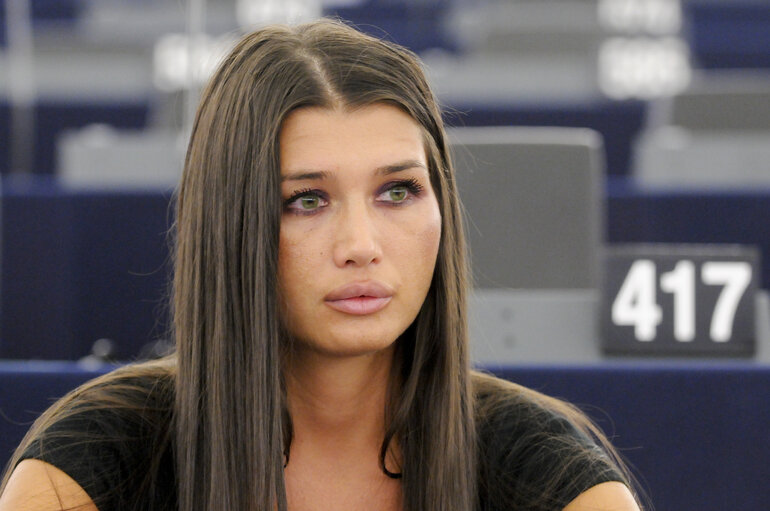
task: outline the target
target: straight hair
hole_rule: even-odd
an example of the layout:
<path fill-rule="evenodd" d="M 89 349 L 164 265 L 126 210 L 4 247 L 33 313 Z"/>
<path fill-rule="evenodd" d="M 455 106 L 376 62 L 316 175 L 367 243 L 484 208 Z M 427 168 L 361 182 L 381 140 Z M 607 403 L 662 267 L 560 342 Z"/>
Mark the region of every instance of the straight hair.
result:
<path fill-rule="evenodd" d="M 309 106 L 352 110 L 378 102 L 400 107 L 418 123 L 424 135 L 431 182 L 437 196 L 442 219 L 442 237 L 432 282 L 427 297 L 413 324 L 397 341 L 385 415 L 387 420 L 379 462 L 384 473 L 401 478 L 405 510 L 469 510 L 475 501 L 475 437 L 465 321 L 466 268 L 460 211 L 439 109 L 415 55 L 401 47 L 367 36 L 340 22 L 325 20 L 295 27 L 270 27 L 246 36 L 227 57 L 203 93 L 194 124 L 178 196 L 173 311 L 178 363 L 175 410 L 180 510 L 192 510 L 203 503 L 208 510 L 255 509 L 285 511 L 286 503 L 283 467 L 290 458 L 292 428 L 287 406 L 283 372 L 291 340 L 281 323 L 278 304 L 277 260 L 281 212 L 279 138 L 282 122 L 293 110 Z M 384 466 L 392 441 L 399 443 L 401 465 L 395 474 Z"/>
<path fill-rule="evenodd" d="M 278 249 L 281 218 L 279 136 L 283 120 L 296 109 L 310 106 L 351 110 L 383 102 L 398 107 L 410 115 L 422 129 L 431 182 L 441 211 L 442 232 L 433 278 L 426 298 L 413 324 L 397 339 L 385 413 L 386 421 L 379 462 L 383 473 L 401 479 L 404 511 L 467 511 L 479 508 L 479 492 L 495 483 L 484 479 L 476 426 L 513 402 L 535 403 L 573 423 L 578 429 L 604 446 L 597 459 L 607 456 L 629 482 L 628 472 L 607 440 L 581 412 L 563 402 L 470 369 L 466 317 L 468 274 L 461 210 L 440 110 L 415 55 L 402 47 L 363 34 L 339 21 L 322 20 L 294 27 L 272 26 L 245 36 L 224 61 L 204 91 L 194 123 L 178 193 L 173 244 L 174 274 L 171 293 L 172 331 L 177 353 L 159 361 L 126 366 L 77 388 L 56 403 L 35 422 L 7 466 L 0 493 L 25 450 L 56 422 L 85 409 L 115 409 L 134 415 L 158 432 L 150 467 L 139 485 L 153 495 L 164 496 L 164 489 L 155 487 L 162 454 L 174 451 L 178 502 L 164 497 L 149 503 L 149 509 L 287 511 L 284 466 L 291 461 L 292 424 L 287 404 L 284 369 L 292 341 L 280 319 L 278 290 Z M 568 502 L 549 502 L 548 483 L 532 491 L 532 509 L 564 507 Z M 399 446 L 398 467 L 385 467 L 393 442 Z M 83 441 L 85 431 L 58 431 L 56 435 Z M 147 390 L 134 382 L 150 380 L 153 407 L 148 408 Z M 90 495 L 98 507 L 106 495 Z M 148 504 L 137 500 L 133 508 L 146 509 Z M 553 482 L 561 468 L 554 467 Z"/>

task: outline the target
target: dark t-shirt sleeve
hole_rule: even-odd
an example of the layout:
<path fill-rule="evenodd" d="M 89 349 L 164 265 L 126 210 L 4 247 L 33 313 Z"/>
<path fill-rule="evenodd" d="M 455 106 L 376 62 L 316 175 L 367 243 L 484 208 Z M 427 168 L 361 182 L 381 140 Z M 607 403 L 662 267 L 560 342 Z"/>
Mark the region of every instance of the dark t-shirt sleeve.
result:
<path fill-rule="evenodd" d="M 84 489 L 101 511 L 141 509 L 169 509 L 175 497 L 175 481 L 168 432 L 170 411 L 166 404 L 160 404 L 144 385 L 132 383 L 126 396 L 126 387 L 120 387 L 121 399 L 112 406 L 89 400 L 87 395 L 74 402 L 25 449 L 21 459 L 38 459 L 55 466 L 66 473 Z"/>
<path fill-rule="evenodd" d="M 513 399 L 480 424 L 480 447 L 481 479 L 480 498 L 482 511 L 524 510 L 531 511 L 553 511 L 562 509 L 584 491 L 600 483 L 611 481 L 626 482 L 624 477 L 603 449 L 565 417 L 536 402 Z"/>

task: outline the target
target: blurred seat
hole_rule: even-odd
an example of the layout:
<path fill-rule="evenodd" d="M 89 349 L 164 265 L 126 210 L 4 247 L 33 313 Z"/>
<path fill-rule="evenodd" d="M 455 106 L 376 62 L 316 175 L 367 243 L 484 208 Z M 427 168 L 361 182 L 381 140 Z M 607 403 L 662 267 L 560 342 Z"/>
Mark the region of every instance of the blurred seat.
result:
<path fill-rule="evenodd" d="M 589 128 L 599 131 L 604 138 L 608 173 L 627 174 L 630 142 L 640 127 L 646 104 L 638 101 L 612 101 L 605 96 L 600 86 L 600 50 L 604 41 L 613 32 L 601 21 L 596 0 L 489 0 L 484 2 L 464 1 L 454 2 L 446 18 L 446 29 L 458 43 L 458 52 L 454 54 L 427 52 L 422 55 L 428 76 L 441 103 L 447 106 L 449 123 L 464 126 L 552 126 Z"/>
<path fill-rule="evenodd" d="M 481 2 L 455 2 L 447 17 L 447 30 L 453 33 L 464 54 L 500 54 L 540 52 L 555 54 L 565 50 L 572 54 L 597 50 L 604 32 L 599 20 L 595 0 L 518 0 L 514 2 L 506 0 L 488 0 Z"/>
<path fill-rule="evenodd" d="M 56 156 L 56 140 L 63 131 L 75 129 L 95 123 L 108 124 L 116 128 L 131 129 L 139 129 L 147 125 L 149 114 L 149 101 L 145 98 L 131 100 L 127 99 L 113 101 L 83 97 L 80 98 L 54 99 L 41 98 L 34 108 L 36 132 L 33 145 L 34 151 L 32 158 L 32 173 L 50 175 L 55 174 Z M 0 98 L 0 140 L 13 140 L 11 125 L 11 109 L 7 102 Z M 11 161 L 10 148 L 4 142 L 0 147 L 0 174 L 5 174 L 11 170 Z"/>
<path fill-rule="evenodd" d="M 93 125 L 80 130 L 65 132 L 59 139 L 57 173 L 60 183 L 65 187 L 81 189 L 117 189 L 121 190 L 157 188 L 167 190 L 175 188 L 181 174 L 185 149 L 185 141 L 181 135 L 174 131 L 147 130 L 141 131 L 119 131 L 104 125 Z"/>
<path fill-rule="evenodd" d="M 83 5 L 79 23 L 79 31 L 84 39 L 94 41 L 115 48 L 140 48 L 151 49 L 154 43 L 162 36 L 169 33 L 184 33 L 186 29 L 187 10 L 188 2 L 181 2 L 174 0 L 80 0 Z M 236 30 L 238 26 L 234 0 L 208 0 L 205 4 L 206 29 L 209 34 L 219 34 Z"/>
<path fill-rule="evenodd" d="M 473 361 L 491 366 L 519 362 L 561 362 L 596 361 L 600 359 L 595 322 L 598 280 L 598 253 L 603 240 L 604 213 L 602 195 L 604 170 L 600 135 L 586 128 L 458 128 L 449 133 L 456 170 L 458 190 L 466 213 L 466 234 L 470 248 L 474 287 L 470 316 Z"/>
<path fill-rule="evenodd" d="M 674 97 L 671 103 L 672 110 L 669 124 L 682 127 L 696 132 L 711 131 L 770 131 L 770 74 L 764 87 L 749 88 L 744 90 L 738 89 L 692 90 Z"/>
<path fill-rule="evenodd" d="M 597 133 L 586 129 L 553 128 L 490 127 L 486 128 L 460 128 L 449 131 L 460 194 L 467 216 L 467 233 L 473 257 L 475 285 L 484 288 L 569 289 L 591 289 L 597 286 L 596 252 L 603 240 L 603 216 L 602 197 L 604 165 L 601 156 L 602 140 Z"/>
<path fill-rule="evenodd" d="M 770 73 L 712 73 L 700 76 L 688 91 L 667 99 L 655 101 L 650 111 L 647 127 L 637 140 L 634 159 L 634 177 L 640 186 L 651 189 L 661 188 L 720 189 L 754 189 L 758 187 L 770 187 L 770 84 Z"/>
<path fill-rule="evenodd" d="M 485 104 L 574 99 L 588 100 L 600 96 L 598 82 L 598 51 L 605 34 L 599 23 L 594 0 L 524 0 L 515 2 L 490 0 L 483 2 L 455 2 L 446 17 L 446 30 L 458 43 L 459 55 L 434 54 L 428 53 L 423 56 L 429 74 L 440 98 L 453 105 L 484 102 Z"/>
<path fill-rule="evenodd" d="M 679 189 L 725 191 L 730 190 L 755 190 L 759 188 L 770 189 L 770 132 L 749 134 L 721 133 L 695 133 L 675 127 L 666 127 L 644 134 L 637 143 L 634 176 L 638 185 L 646 189 Z"/>
<path fill-rule="evenodd" d="M 696 73 L 688 90 L 671 97 L 653 101 L 647 128 L 652 129 L 664 126 L 676 126 L 694 132 L 733 132 L 770 131 L 770 72 L 760 71 L 713 71 Z"/>

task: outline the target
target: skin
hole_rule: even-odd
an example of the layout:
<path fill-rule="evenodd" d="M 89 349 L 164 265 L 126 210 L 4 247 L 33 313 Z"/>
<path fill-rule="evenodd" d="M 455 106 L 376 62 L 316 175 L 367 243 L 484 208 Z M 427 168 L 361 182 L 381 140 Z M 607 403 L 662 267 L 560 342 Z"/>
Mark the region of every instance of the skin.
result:
<path fill-rule="evenodd" d="M 49 510 L 98 511 L 96 507 L 86 492 L 63 471 L 47 463 L 37 460 L 29 459 L 23 461 L 17 465 L 3 493 L 0 497 L 0 511 L 45 511 Z"/>
<path fill-rule="evenodd" d="M 565 508 L 564 511 L 639 511 L 639 507 L 633 497 L 629 489 L 623 484 L 619 482 L 606 482 L 595 486 L 582 493 Z"/>
<path fill-rule="evenodd" d="M 385 393 L 396 339 L 413 322 L 429 290 L 441 235 L 441 215 L 431 186 L 421 131 L 411 117 L 394 106 L 376 105 L 354 110 L 306 108 L 293 112 L 283 123 L 280 141 L 281 153 L 282 193 L 285 203 L 279 243 L 279 279 L 284 306 L 282 314 L 295 341 L 288 374 L 288 392 L 295 434 L 286 473 L 288 504 L 294 510 L 317 509 L 319 500 L 325 509 L 400 509 L 400 484 L 382 473 L 377 460 L 384 431 Z M 371 314 L 355 315 L 333 309 L 324 299 L 329 293 L 351 283 L 376 281 L 393 293 L 385 308 Z M 295 195 L 304 190 L 313 190 L 302 198 Z"/>
<path fill-rule="evenodd" d="M 53 466 L 38 460 L 25 460 L 17 466 L 5 491 L 0 497 L 0 511 L 63 511 L 99 511 L 84 490 L 65 473 Z M 618 482 L 607 482 L 596 486 L 584 492 L 565 508 L 565 511 L 635 511 L 639 510 L 627 487 Z"/>
<path fill-rule="evenodd" d="M 390 346 L 415 318 L 425 298 L 432 278 L 441 232 L 441 218 L 437 201 L 430 185 L 425 152 L 419 127 L 409 116 L 394 106 L 376 105 L 352 111 L 309 108 L 295 110 L 284 122 L 280 137 L 282 185 L 282 197 L 287 201 L 303 190 L 314 190 L 284 208 L 280 231 L 279 276 L 284 303 L 284 317 L 301 350 L 321 358 L 354 358 L 361 355 L 372 355 Z M 334 310 L 324 303 L 324 295 L 343 285 L 376 280 L 393 290 L 393 297 L 384 309 L 374 314 L 356 316 Z M 412 193 L 401 183 L 413 179 L 422 189 L 419 195 Z"/>
<path fill-rule="evenodd" d="M 430 286 L 441 235 L 441 216 L 429 179 L 421 131 L 412 118 L 394 106 L 379 104 L 354 110 L 305 108 L 293 112 L 285 121 L 280 134 L 283 211 L 279 248 L 279 277 L 283 318 L 295 341 L 287 369 L 287 388 L 294 429 L 290 461 L 285 470 L 288 503 L 291 511 L 364 509 L 396 511 L 402 508 L 400 481 L 385 477 L 377 462 L 383 434 L 386 391 L 396 339 L 414 320 Z M 88 511 L 96 509 L 87 494 L 62 471 L 38 460 L 27 460 L 18 465 L 0 501 L 0 511 L 57 510 L 72 508 Z M 332 291 L 350 283 L 378 281 L 391 295 L 383 309 L 369 314 L 354 315 L 331 308 L 324 298 Z M 619 483 L 604 483 L 587 490 L 566 507 L 564 511 L 639 511 L 627 487 Z M 389 469 L 398 471 L 397 445 L 388 460 Z"/>

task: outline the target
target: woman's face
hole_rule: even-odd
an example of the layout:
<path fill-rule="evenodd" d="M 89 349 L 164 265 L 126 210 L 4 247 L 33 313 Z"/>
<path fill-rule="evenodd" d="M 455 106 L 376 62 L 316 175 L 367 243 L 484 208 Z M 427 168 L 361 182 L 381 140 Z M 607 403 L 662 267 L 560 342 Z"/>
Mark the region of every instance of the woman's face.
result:
<path fill-rule="evenodd" d="M 428 173 L 426 154 L 419 125 L 399 108 L 385 104 L 376 104 L 351 111 L 311 107 L 295 110 L 284 121 L 280 136 L 280 151 L 283 209 L 280 233 L 279 274 L 283 318 L 299 347 L 334 356 L 350 356 L 374 353 L 390 346 L 415 318 L 425 298 L 432 279 L 441 233 L 441 215 Z"/>

